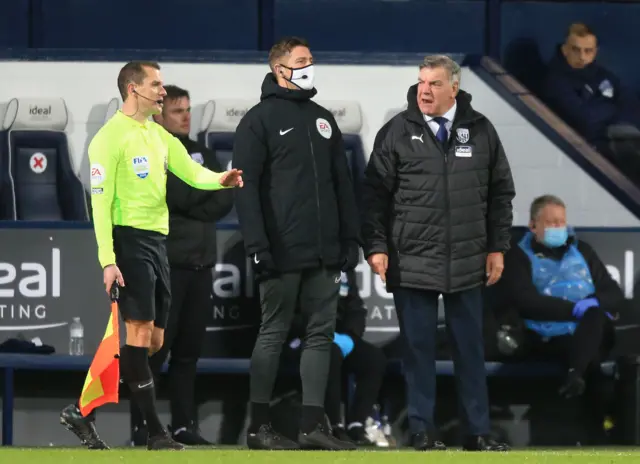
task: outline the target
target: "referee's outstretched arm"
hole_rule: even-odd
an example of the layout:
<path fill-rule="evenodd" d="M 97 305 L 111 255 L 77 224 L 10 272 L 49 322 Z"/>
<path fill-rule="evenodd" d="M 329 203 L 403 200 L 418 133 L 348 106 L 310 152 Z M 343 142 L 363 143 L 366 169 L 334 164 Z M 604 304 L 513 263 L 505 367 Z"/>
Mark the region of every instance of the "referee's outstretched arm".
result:
<path fill-rule="evenodd" d="M 168 169 L 186 183 L 192 187 L 203 190 L 216 190 L 233 187 L 242 187 L 242 182 L 241 171 L 234 169 L 222 173 L 218 173 L 208 170 L 192 159 L 188 152 L 180 140 L 163 129 L 163 135 L 165 136 L 168 147 Z"/>

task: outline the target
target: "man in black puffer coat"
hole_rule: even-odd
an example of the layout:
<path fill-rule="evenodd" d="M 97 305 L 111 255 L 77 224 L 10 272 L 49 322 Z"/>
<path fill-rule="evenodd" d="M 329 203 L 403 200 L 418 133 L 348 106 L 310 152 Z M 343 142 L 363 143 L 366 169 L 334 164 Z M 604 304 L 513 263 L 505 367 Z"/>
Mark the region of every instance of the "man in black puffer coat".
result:
<path fill-rule="evenodd" d="M 489 436 L 489 415 L 484 364 L 482 325 L 482 284 L 491 285 L 499 280 L 503 267 L 503 254 L 508 250 L 512 220 L 512 202 L 515 192 L 509 164 L 495 129 L 488 119 L 470 106 L 471 95 L 459 90 L 461 69 L 447 56 L 428 56 L 420 66 L 419 83 L 409 88 L 408 109 L 396 116 L 379 131 L 366 171 L 363 189 L 364 211 L 363 234 L 365 257 L 393 294 L 402 335 L 407 345 L 404 366 L 408 390 L 409 423 L 415 449 L 444 449 L 444 444 L 434 438 L 433 412 L 435 401 L 435 340 L 437 325 L 438 296 L 443 295 L 460 397 L 467 429 L 464 447 L 469 450 L 505 450 L 507 445 L 494 442 Z"/>

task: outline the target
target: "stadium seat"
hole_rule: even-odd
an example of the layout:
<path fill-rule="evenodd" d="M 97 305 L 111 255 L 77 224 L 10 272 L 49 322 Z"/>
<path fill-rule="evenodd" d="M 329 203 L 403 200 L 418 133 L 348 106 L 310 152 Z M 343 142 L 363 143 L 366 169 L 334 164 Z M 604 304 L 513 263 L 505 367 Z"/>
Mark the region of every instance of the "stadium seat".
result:
<path fill-rule="evenodd" d="M 8 151 L 7 132 L 0 130 L 0 220 L 16 220 L 16 207 L 15 194 L 13 186 L 13 177 L 11 177 Z M 4 122 L 4 112 L 0 112 L 0 121 Z"/>
<path fill-rule="evenodd" d="M 384 117 L 383 124 L 385 124 L 398 114 L 407 109 L 407 105 L 406 104 L 401 108 L 394 108 L 390 109 L 386 112 Z"/>
<path fill-rule="evenodd" d="M 6 154 L 3 158 L 3 170 L 11 185 L 15 205 L 13 218 L 17 220 L 40 221 L 88 221 L 88 214 L 85 193 L 81 182 L 74 170 L 70 156 L 68 140 L 65 131 L 69 117 L 65 103 L 61 98 L 48 99 L 14 98 L 8 103 L 2 128 L 2 139 L 6 148 Z"/>
<path fill-rule="evenodd" d="M 92 127 L 91 131 L 88 130 L 88 144 L 93 139 L 101 127 L 109 121 L 121 107 L 122 103 L 120 98 L 114 97 L 106 104 L 100 106 L 104 109 L 104 113 L 97 113 L 96 122 L 92 122 Z M 81 178 L 81 182 L 83 179 L 83 187 L 85 191 L 85 196 L 89 214 L 89 218 L 92 218 L 93 213 L 92 208 L 90 188 L 90 179 L 88 153 L 84 153 L 83 163 L 85 163 L 81 169 L 81 174 L 86 174 L 86 178 Z"/>
<path fill-rule="evenodd" d="M 198 141 L 216 152 L 217 158 L 223 170 L 227 170 L 231 168 L 235 131 L 239 122 L 249 109 L 255 105 L 258 101 L 221 99 L 220 100 L 210 101 L 205 104 L 198 137 Z M 237 215 L 234 207 L 228 215 L 218 222 L 228 224 L 237 224 Z"/>
<path fill-rule="evenodd" d="M 121 102 L 120 98 L 116 97 L 113 97 L 108 103 L 106 107 L 105 114 L 104 122 L 106 125 L 106 122 L 114 116 L 117 111 L 121 108 Z"/>

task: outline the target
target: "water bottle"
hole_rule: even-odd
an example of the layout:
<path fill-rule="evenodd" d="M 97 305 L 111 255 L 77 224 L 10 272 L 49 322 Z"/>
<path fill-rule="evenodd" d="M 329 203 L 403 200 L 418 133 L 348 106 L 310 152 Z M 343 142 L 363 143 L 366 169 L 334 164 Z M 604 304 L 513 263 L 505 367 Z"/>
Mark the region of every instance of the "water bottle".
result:
<path fill-rule="evenodd" d="M 341 273 L 340 282 L 339 293 L 340 297 L 347 297 L 348 295 L 349 289 L 348 278 L 346 273 L 342 272 Z"/>
<path fill-rule="evenodd" d="M 84 353 L 83 339 L 84 335 L 84 328 L 81 322 L 79 317 L 74 317 L 72 322 L 70 326 L 70 337 L 69 354 L 73 356 L 82 356 Z"/>

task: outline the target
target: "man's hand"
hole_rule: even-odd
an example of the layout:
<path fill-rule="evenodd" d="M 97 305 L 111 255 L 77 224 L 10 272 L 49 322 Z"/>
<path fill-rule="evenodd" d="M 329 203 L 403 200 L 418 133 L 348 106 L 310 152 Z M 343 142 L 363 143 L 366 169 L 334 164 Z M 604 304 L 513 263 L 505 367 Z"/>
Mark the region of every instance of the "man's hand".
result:
<path fill-rule="evenodd" d="M 103 271 L 103 280 L 107 294 L 109 294 L 112 286 L 115 280 L 121 287 L 125 287 L 125 283 L 122 275 L 118 267 L 114 264 L 105 267 Z"/>
<path fill-rule="evenodd" d="M 229 187 L 236 187 L 243 188 L 242 171 L 237 169 L 232 169 L 224 172 L 220 178 L 219 182 L 222 186 Z"/>
<path fill-rule="evenodd" d="M 382 281 L 386 283 L 386 273 L 388 266 L 388 258 L 387 254 L 383 253 L 374 253 L 367 258 L 368 263 L 374 272 L 379 275 Z"/>
<path fill-rule="evenodd" d="M 489 286 L 494 285 L 501 278 L 504 267 L 504 258 L 503 253 L 499 252 L 494 252 L 488 254 L 486 261 L 486 271 L 487 281 L 486 285 Z"/>

